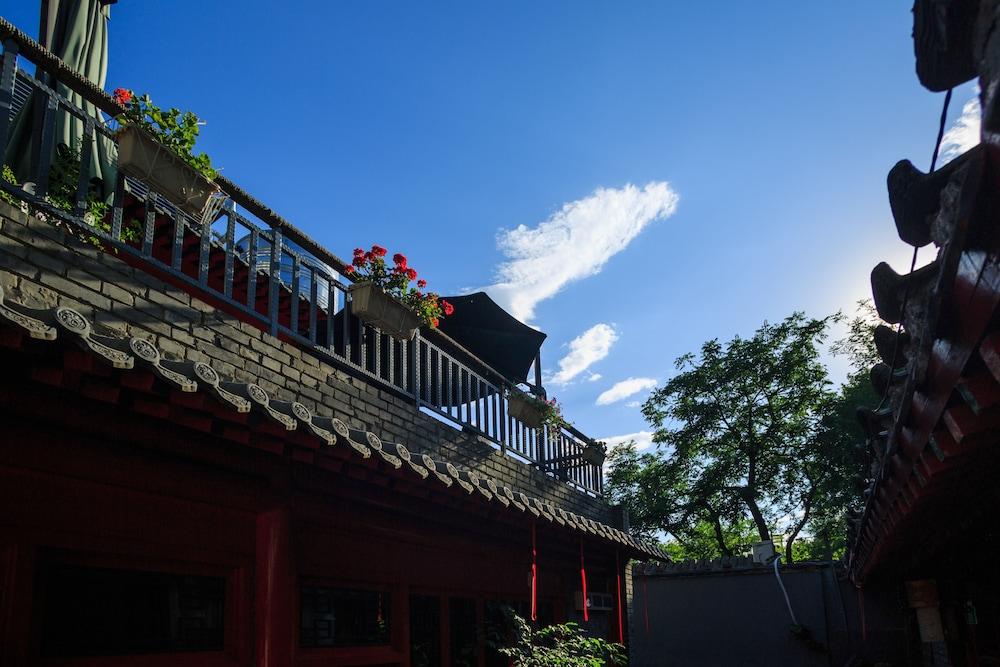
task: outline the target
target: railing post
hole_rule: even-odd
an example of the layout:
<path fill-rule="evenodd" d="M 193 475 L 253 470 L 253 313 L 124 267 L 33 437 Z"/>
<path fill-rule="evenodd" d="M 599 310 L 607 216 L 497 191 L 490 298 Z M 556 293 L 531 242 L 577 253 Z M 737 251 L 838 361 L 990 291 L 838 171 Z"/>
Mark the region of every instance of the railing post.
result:
<path fill-rule="evenodd" d="M 236 219 L 235 204 L 230 198 L 225 205 L 226 224 L 225 247 L 225 260 L 224 271 L 223 292 L 226 297 L 232 297 L 235 262 L 235 231 Z M 253 274 L 252 268 L 248 275 L 252 278 Z"/>
<path fill-rule="evenodd" d="M 148 189 L 145 203 L 145 211 L 142 240 L 142 255 L 149 258 L 152 254 L 152 250 L 156 213 L 156 194 L 152 189 Z M 204 283 L 207 279 L 207 267 L 203 272 L 202 282 Z"/>
<path fill-rule="evenodd" d="M 256 226 L 251 226 L 250 231 L 250 238 L 247 251 L 248 277 L 247 282 L 247 291 L 246 300 L 248 309 L 252 312 L 256 312 L 256 298 L 257 280 L 259 269 L 258 247 L 259 245 L 259 232 Z M 177 224 L 181 225 L 184 223 L 179 219 Z"/>
<path fill-rule="evenodd" d="M 17 43 L 11 39 L 6 39 L 3 45 L 4 50 L 2 64 L 0 71 L 0 149 L 6 152 L 10 122 L 10 118 L 13 107 L 13 91 L 16 78 L 18 47 Z"/>
<path fill-rule="evenodd" d="M 111 233 L 113 241 L 120 241 L 121 239 L 124 212 L 123 207 L 125 192 L 125 175 L 116 165 L 115 188 L 112 203 L 112 229 Z M 174 269 L 180 270 L 180 254 L 177 252 Z"/>
<path fill-rule="evenodd" d="M 84 119 L 84 137 L 80 153 L 80 162 L 74 206 L 74 214 L 80 217 L 85 216 L 90 184 L 90 166 L 94 144 L 95 124 L 92 116 Z"/>
<path fill-rule="evenodd" d="M 415 407 L 419 408 L 421 403 L 420 370 L 420 331 L 418 329 L 413 338 L 407 343 L 408 349 L 408 362 L 409 382 L 413 397 Z"/>
<path fill-rule="evenodd" d="M 508 435 L 507 418 L 505 399 L 505 393 L 506 389 L 505 382 L 502 378 L 498 385 L 498 416 L 499 426 L 498 433 L 501 450 L 501 454 L 506 455 Z"/>
<path fill-rule="evenodd" d="M 291 257 L 292 264 L 291 268 L 290 287 L 290 329 L 295 334 L 299 333 L 298 319 L 299 315 L 300 281 L 299 275 L 300 269 L 300 260 L 298 254 L 292 254 Z"/>
<path fill-rule="evenodd" d="M 52 95 L 41 89 L 37 89 L 44 93 L 44 99 L 37 99 L 35 109 L 39 139 L 34 163 L 35 195 L 39 198 L 44 198 L 48 191 L 49 172 L 51 166 L 55 131 L 54 127 L 58 105 L 58 100 Z"/>
<path fill-rule="evenodd" d="M 279 228 L 272 228 L 271 251 L 269 279 L 268 311 L 270 331 L 271 335 L 276 337 L 278 333 L 279 321 L 279 294 L 282 247 L 282 234 Z"/>

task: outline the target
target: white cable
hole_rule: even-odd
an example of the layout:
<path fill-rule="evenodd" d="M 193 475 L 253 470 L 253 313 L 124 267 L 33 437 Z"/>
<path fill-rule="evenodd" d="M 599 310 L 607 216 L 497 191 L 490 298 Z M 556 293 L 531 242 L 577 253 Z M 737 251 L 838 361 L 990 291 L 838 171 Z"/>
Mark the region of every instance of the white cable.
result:
<path fill-rule="evenodd" d="M 778 569 L 779 562 L 781 558 L 781 554 L 777 554 L 774 559 L 774 573 L 783 594 L 791 618 L 794 625 L 799 625 L 792 608 L 788 594 L 780 576 Z"/>

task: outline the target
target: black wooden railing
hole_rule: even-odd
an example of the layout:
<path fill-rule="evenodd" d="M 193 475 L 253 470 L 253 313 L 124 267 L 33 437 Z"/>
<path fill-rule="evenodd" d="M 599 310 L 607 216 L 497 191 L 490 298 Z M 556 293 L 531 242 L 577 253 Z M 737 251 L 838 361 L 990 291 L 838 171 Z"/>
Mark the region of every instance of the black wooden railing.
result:
<path fill-rule="evenodd" d="M 113 118 L 123 111 L 114 100 L 0 17 L 3 50 L 0 91 L 0 155 L 5 154 L 19 114 L 32 116 L 28 153 L 29 176 L 16 185 L 0 179 L 0 190 L 114 249 L 126 259 L 220 301 L 270 333 L 292 341 L 334 365 L 413 402 L 415 408 L 427 411 L 466 431 L 480 435 L 507 454 L 531 464 L 591 495 L 602 493 L 602 465 L 584 452 L 596 444 L 572 426 L 534 429 L 508 414 L 505 392 L 513 386 L 497 372 L 440 331 L 423 331 L 410 341 L 396 341 L 353 316 L 344 262 L 223 176 L 216 179 L 224 199 L 216 214 L 195 220 L 145 183 L 115 170 L 110 209 L 100 221 L 87 214 L 87 200 L 94 187 L 90 165 L 94 150 L 101 141 L 114 167 L 117 153 Z M 58 123 L 77 118 L 83 131 L 77 154 L 79 173 L 71 206 L 59 208 L 48 198 Z M 90 114 L 71 99 L 77 95 L 102 113 Z M 34 65 L 34 77 L 23 71 L 25 61 Z"/>

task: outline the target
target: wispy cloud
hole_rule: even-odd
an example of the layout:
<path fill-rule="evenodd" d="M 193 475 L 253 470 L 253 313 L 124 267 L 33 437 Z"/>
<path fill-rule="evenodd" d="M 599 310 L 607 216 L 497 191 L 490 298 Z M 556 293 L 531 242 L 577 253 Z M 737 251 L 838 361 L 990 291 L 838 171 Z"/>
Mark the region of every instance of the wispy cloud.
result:
<path fill-rule="evenodd" d="M 631 377 L 617 383 L 597 397 L 596 404 L 601 406 L 613 404 L 638 393 L 644 391 L 654 388 L 657 384 L 657 380 L 653 378 L 636 377 Z"/>
<path fill-rule="evenodd" d="M 956 158 L 980 143 L 981 112 L 979 98 L 979 87 L 975 85 L 973 98 L 969 100 L 964 104 L 961 115 L 942 137 L 941 154 L 941 164 L 946 163 Z"/>
<path fill-rule="evenodd" d="M 593 373 L 587 378 L 589 382 L 595 382 L 599 380 L 603 377 L 600 373 Z"/>
<path fill-rule="evenodd" d="M 651 448 L 653 444 L 652 438 L 654 433 L 645 430 L 628 434 L 604 437 L 597 439 L 606 443 L 611 450 L 616 446 L 624 444 L 630 441 L 635 441 L 637 449 L 641 451 Z"/>
<path fill-rule="evenodd" d="M 650 222 L 668 217 L 675 212 L 679 197 L 667 182 L 652 182 L 640 188 L 630 183 L 621 188 L 599 188 L 585 198 L 565 203 L 557 212 L 533 227 L 523 225 L 499 231 L 496 243 L 506 259 L 498 268 L 496 282 L 485 289 L 494 300 L 523 322 L 532 319 L 537 303 L 552 297 L 568 284 L 598 273 L 610 258 L 624 249 Z"/>
<path fill-rule="evenodd" d="M 572 340 L 569 344 L 569 351 L 559 362 L 559 370 L 550 380 L 555 384 L 564 385 L 586 370 L 593 364 L 607 356 L 611 348 L 618 338 L 618 334 L 611 325 L 604 323 L 599 323 L 590 328 Z"/>

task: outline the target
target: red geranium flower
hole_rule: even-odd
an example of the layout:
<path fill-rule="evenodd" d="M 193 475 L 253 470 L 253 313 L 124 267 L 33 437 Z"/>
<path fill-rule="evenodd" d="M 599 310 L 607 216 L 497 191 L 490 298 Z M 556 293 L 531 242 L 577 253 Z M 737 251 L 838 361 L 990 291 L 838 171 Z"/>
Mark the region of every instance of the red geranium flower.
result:
<path fill-rule="evenodd" d="M 355 271 L 355 267 L 352 265 L 347 265 L 344 269 L 343 273 L 347 275 L 352 275 Z"/>
<path fill-rule="evenodd" d="M 355 248 L 353 252 L 353 253 L 355 257 L 362 256 L 366 253 L 365 252 L 362 248 Z"/>
<path fill-rule="evenodd" d="M 406 270 L 406 272 L 407 277 L 411 280 L 415 280 L 416 279 L 418 274 L 417 273 L 415 269 L 410 268 Z"/>
<path fill-rule="evenodd" d="M 407 258 L 400 253 L 396 253 L 393 257 L 394 263 L 400 266 L 405 267 L 407 263 Z"/>
<path fill-rule="evenodd" d="M 372 255 L 379 257 L 383 257 L 387 254 L 387 250 L 382 247 L 377 245 L 373 245 L 371 251 Z"/>
<path fill-rule="evenodd" d="M 441 300 L 441 305 L 443 309 L 444 315 L 448 316 L 452 315 L 454 311 L 454 306 L 445 300 Z"/>
<path fill-rule="evenodd" d="M 417 286 L 420 288 L 425 288 L 427 284 L 426 280 L 422 279 L 421 279 L 417 281 Z"/>
<path fill-rule="evenodd" d="M 362 255 L 357 255 L 353 258 L 352 265 L 359 267 L 363 266 L 367 262 L 366 258 Z"/>
<path fill-rule="evenodd" d="M 431 323 L 432 328 L 437 328 L 439 324 L 439 319 L 437 318 L 432 318 Z"/>
<path fill-rule="evenodd" d="M 123 106 L 127 104 L 132 99 L 133 95 L 132 90 L 121 88 L 114 89 L 113 95 L 114 101 Z"/>

